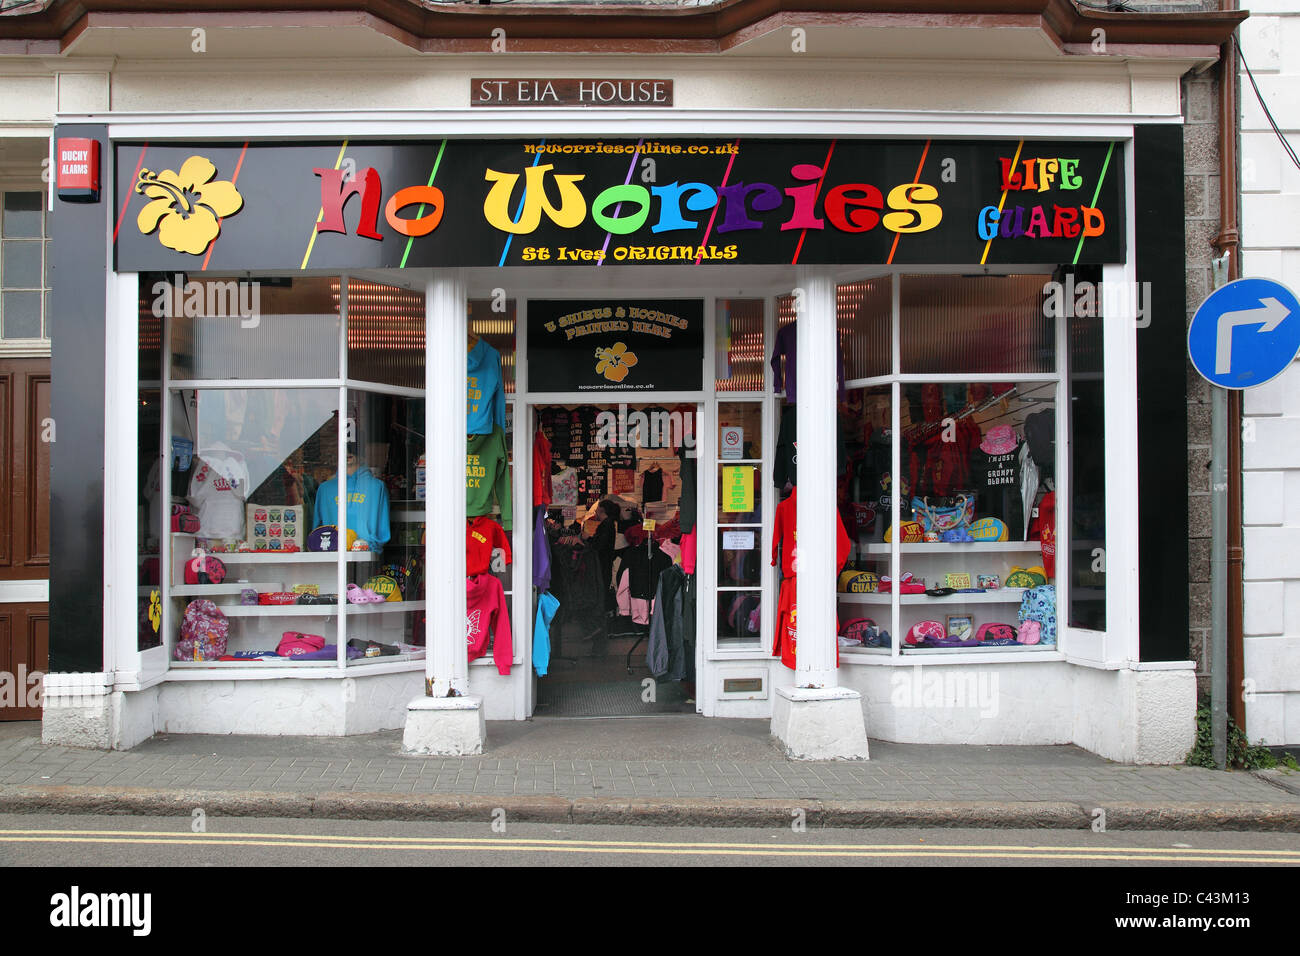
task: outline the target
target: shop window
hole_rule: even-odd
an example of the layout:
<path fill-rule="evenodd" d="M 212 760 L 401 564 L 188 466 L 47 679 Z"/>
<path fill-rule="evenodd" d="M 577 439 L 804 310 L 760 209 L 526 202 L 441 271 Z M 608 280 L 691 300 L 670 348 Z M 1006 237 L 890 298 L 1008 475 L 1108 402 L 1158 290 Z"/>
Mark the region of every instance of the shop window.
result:
<path fill-rule="evenodd" d="M 723 401 L 718 403 L 718 426 L 717 445 L 718 529 L 716 533 L 717 639 L 719 649 L 760 646 L 762 638 L 762 594 L 769 571 L 763 556 L 763 515 L 764 487 L 762 463 L 763 433 L 762 402 Z"/>
<path fill-rule="evenodd" d="M 340 375 L 339 360 L 340 310 L 338 277 L 257 278 L 188 276 L 181 285 L 158 279 L 149 290 L 154 312 L 168 320 L 170 335 L 170 375 L 173 380 L 238 380 L 337 379 Z"/>
<path fill-rule="evenodd" d="M 423 400 L 354 389 L 349 390 L 345 435 L 348 466 L 342 483 L 346 489 L 348 540 L 359 549 L 346 566 L 343 612 L 346 618 L 347 660 L 353 666 L 412 656 L 423 643 L 425 614 L 423 558 L 426 506 L 421 479 L 425 436 Z M 318 486 L 314 504 L 313 527 L 338 523 L 340 497 L 321 494 L 337 488 L 337 483 L 329 488 Z"/>
<path fill-rule="evenodd" d="M 516 300 L 474 299 L 469 301 L 469 327 L 471 335 L 483 339 L 500 354 L 501 362 L 501 376 L 506 396 L 512 396 L 515 391 L 516 371 Z"/>
<path fill-rule="evenodd" d="M 142 274 L 140 284 L 142 534 L 141 567 L 142 616 L 159 620 L 156 640 L 166 644 L 172 667 L 241 669 L 357 665 L 423 658 L 423 462 L 425 434 L 423 388 L 423 351 L 415 358 L 411 339 L 423 325 L 423 298 L 373 283 L 350 285 L 346 277 L 183 280 Z M 167 366 L 157 360 L 165 338 L 171 344 Z M 361 374 L 374 380 L 344 389 Z M 248 380 L 246 387 L 230 387 L 231 380 Z M 350 316 L 346 340 L 341 319 Z"/>
<path fill-rule="evenodd" d="M 764 331 L 765 319 L 765 301 L 761 299 L 722 299 L 717 301 L 714 354 L 716 391 L 721 392 L 762 392 L 764 388 L 766 355 Z"/>
<path fill-rule="evenodd" d="M 901 443 L 904 499 L 901 562 L 898 572 L 901 640 L 904 653 L 945 652 L 978 641 L 978 649 L 1055 649 L 1054 485 L 1056 383 L 930 383 L 903 386 Z M 925 621 L 943 624 L 945 636 L 932 642 L 923 634 Z M 1050 620 L 1026 627 L 1031 615 L 1044 615 L 1050 606 Z"/>
<path fill-rule="evenodd" d="M 905 374 L 1016 374 L 1052 373 L 1056 367 L 1053 322 L 1044 312 L 1044 286 L 1048 277 L 1037 275 L 973 276 L 906 275 L 900 277 L 900 315 L 901 371 Z"/>
<path fill-rule="evenodd" d="M 838 613 L 841 633 L 854 643 L 841 641 L 846 652 L 888 653 L 888 644 L 880 637 L 894 627 L 889 617 L 889 595 L 878 588 L 881 578 L 889 576 L 889 546 L 883 542 L 891 520 L 893 490 L 896 484 L 892 475 L 892 406 L 890 385 L 848 389 L 840 410 L 837 482 L 838 513 L 852 544 L 848 560 L 837 581 Z"/>
<path fill-rule="evenodd" d="M 380 383 L 424 390 L 425 320 L 424 294 L 405 288 L 349 278 L 347 284 L 348 376 L 351 380 Z M 336 311 L 342 294 L 339 280 L 331 280 Z"/>
<path fill-rule="evenodd" d="M 840 338 L 846 381 L 887 375 L 892 371 L 891 354 L 892 287 L 891 277 L 884 277 L 873 280 L 837 285 L 837 326 Z"/>
<path fill-rule="evenodd" d="M 39 191 L 12 191 L 0 193 L 2 208 L 0 212 L 0 339 L 6 342 L 20 340 L 48 340 L 46 317 L 49 285 L 48 274 L 49 243 L 46 234 L 44 195 Z"/>
<path fill-rule="evenodd" d="M 1071 626 L 1100 631 L 1106 630 L 1106 594 L 1105 423 L 1102 320 L 1099 316 L 1078 314 L 1068 319 L 1068 340 L 1069 436 L 1068 455 L 1070 502 L 1069 622 Z M 1089 281 L 1100 281 L 1097 274 Z"/>
<path fill-rule="evenodd" d="M 848 383 L 880 375 L 893 381 L 848 389 L 839 401 L 836 452 L 839 514 L 852 545 L 837 582 L 841 651 L 851 654 L 1033 653 L 1056 650 L 1056 416 L 1062 388 L 1054 338 L 1056 327 L 1043 308 L 1047 275 L 980 276 L 904 275 L 838 286 L 837 316 Z M 785 405 L 777 431 L 773 482 L 782 498 L 797 476 L 795 407 Z M 794 321 L 792 297 L 777 302 L 778 328 Z M 890 342 L 893 322 L 897 320 L 900 345 L 896 356 Z M 899 284 L 899 311 L 895 319 L 892 306 L 895 281 Z"/>
<path fill-rule="evenodd" d="M 141 278 L 138 314 L 138 343 L 139 387 L 138 391 L 137 472 L 140 477 L 137 505 L 140 517 L 137 528 L 137 651 L 145 651 L 163 644 L 162 614 L 163 602 L 161 557 L 163 542 L 169 537 L 166 523 L 170 518 L 170 510 L 162 499 L 164 483 L 162 469 L 170 467 L 171 459 L 162 453 L 162 320 L 151 309 L 151 297 L 145 293 L 149 280 Z"/>

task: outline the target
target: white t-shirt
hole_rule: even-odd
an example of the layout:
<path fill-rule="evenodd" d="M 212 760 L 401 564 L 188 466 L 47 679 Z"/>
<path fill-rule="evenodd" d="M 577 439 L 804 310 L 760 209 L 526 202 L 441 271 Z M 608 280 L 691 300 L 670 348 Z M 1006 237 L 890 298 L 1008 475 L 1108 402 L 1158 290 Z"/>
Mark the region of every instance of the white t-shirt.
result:
<path fill-rule="evenodd" d="M 250 476 L 243 455 L 227 449 L 211 449 L 195 456 L 188 499 L 200 523 L 199 537 L 221 539 L 242 539 L 244 535 L 245 501 L 249 492 Z"/>

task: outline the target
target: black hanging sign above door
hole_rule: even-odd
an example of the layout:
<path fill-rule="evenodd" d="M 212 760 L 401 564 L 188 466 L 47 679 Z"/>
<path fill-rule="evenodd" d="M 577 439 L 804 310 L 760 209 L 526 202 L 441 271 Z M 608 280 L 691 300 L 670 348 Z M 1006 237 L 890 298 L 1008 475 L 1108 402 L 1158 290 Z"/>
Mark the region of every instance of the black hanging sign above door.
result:
<path fill-rule="evenodd" d="M 535 393 L 591 391 L 697 391 L 703 388 L 703 299 L 647 299 L 614 297 L 600 300 L 529 300 L 527 318 L 528 389 Z"/>

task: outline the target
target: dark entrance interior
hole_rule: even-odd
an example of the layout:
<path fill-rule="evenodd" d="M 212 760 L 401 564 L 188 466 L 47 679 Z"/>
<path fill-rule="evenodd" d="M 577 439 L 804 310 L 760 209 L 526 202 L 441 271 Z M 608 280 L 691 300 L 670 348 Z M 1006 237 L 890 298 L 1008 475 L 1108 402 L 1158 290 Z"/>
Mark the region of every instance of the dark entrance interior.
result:
<path fill-rule="evenodd" d="M 683 437 L 694 424 L 696 406 L 581 404 L 534 405 L 535 430 L 549 447 L 551 502 L 546 506 L 552 593 L 561 603 L 550 628 L 551 654 L 547 675 L 537 678 L 536 716 L 599 717 L 694 713 L 694 644 L 689 645 L 690 663 L 654 676 L 647 660 L 653 603 L 662 575 L 681 560 L 680 512 L 684 493 L 693 496 L 695 488 L 684 489 L 682 480 L 688 440 Z M 693 469 L 687 470 L 689 484 L 694 485 Z"/>

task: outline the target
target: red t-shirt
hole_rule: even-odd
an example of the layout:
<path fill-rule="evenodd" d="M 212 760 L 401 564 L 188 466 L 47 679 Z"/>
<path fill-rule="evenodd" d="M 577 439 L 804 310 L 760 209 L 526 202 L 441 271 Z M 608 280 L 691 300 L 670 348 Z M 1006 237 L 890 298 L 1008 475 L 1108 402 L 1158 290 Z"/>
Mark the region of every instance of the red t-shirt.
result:
<path fill-rule="evenodd" d="M 544 432 L 539 428 L 535 434 L 533 454 L 533 506 L 543 506 L 551 504 L 554 499 L 551 474 L 551 445 Z"/>
<path fill-rule="evenodd" d="M 478 516 L 467 521 L 466 536 L 466 576 L 488 573 L 493 549 L 500 548 L 504 550 L 506 564 L 512 563 L 512 556 L 509 538 L 499 524 L 489 516 Z"/>
<path fill-rule="evenodd" d="M 776 566 L 778 547 L 780 548 L 782 573 L 783 578 L 790 578 L 796 575 L 798 566 L 796 540 L 796 510 L 797 486 L 787 499 L 779 504 L 776 510 L 773 537 L 772 564 Z M 848 558 L 851 543 L 843 522 L 837 512 L 837 548 L 836 571 L 842 568 Z"/>

